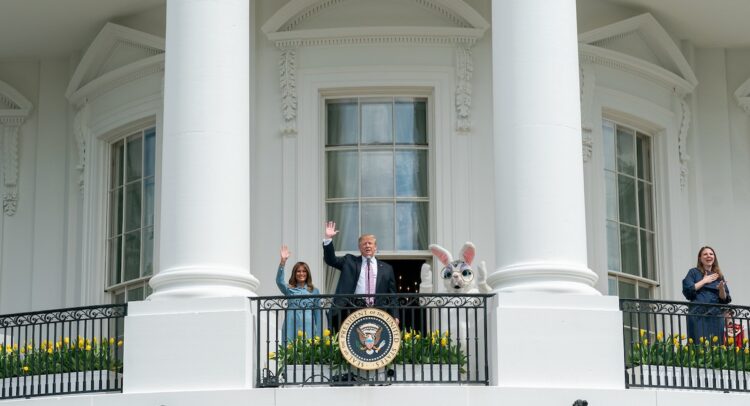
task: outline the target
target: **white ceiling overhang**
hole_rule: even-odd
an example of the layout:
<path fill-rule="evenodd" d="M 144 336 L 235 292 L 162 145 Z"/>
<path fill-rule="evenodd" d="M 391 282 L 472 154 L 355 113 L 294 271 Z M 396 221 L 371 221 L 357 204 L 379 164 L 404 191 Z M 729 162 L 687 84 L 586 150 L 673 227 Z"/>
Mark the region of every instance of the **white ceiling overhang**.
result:
<path fill-rule="evenodd" d="M 620 68 L 652 80 L 660 84 L 673 88 L 679 94 L 690 94 L 699 83 L 692 69 L 680 50 L 669 35 L 651 14 L 646 13 L 603 27 L 595 29 L 579 35 L 579 51 L 582 60 Z"/>

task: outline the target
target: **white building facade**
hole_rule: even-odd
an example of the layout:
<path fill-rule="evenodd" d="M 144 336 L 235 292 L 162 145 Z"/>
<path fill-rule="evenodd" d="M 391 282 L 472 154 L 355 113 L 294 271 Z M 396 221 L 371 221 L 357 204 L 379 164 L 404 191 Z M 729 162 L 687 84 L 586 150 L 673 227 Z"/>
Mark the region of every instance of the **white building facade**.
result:
<path fill-rule="evenodd" d="M 342 233 L 335 242 L 340 252 L 356 252 L 356 236 L 367 232 L 378 235 L 379 257 L 392 263 L 403 279 L 400 292 L 416 290 L 422 261 L 437 267 L 427 247 L 433 242 L 453 250 L 471 240 L 488 269 L 488 283 L 497 295 L 492 311 L 490 387 L 304 388 L 311 398 L 342 403 L 417 400 L 436 391 L 458 403 L 490 402 L 497 397 L 540 404 L 569 404 L 580 398 L 612 404 L 670 404 L 712 401 L 743 402 L 747 396 L 623 389 L 622 323 L 616 297 L 682 300 L 681 281 L 703 245 L 715 247 L 736 305 L 750 304 L 749 276 L 742 272 L 750 239 L 750 61 L 750 33 L 725 35 L 715 26 L 690 27 L 703 13 L 701 1 L 690 1 L 681 12 L 635 0 L 377 0 L 183 0 L 131 2 L 72 0 L 54 23 L 38 16 L 33 4 L 48 4 L 13 0 L 0 6 L 3 18 L 0 47 L 0 118 L 3 213 L 0 217 L 0 314 L 127 301 L 124 394 L 75 398 L 91 404 L 150 402 L 288 404 L 300 395 L 289 389 L 254 389 L 252 311 L 246 297 L 278 295 L 274 282 L 280 244 L 289 244 L 295 261 L 307 261 L 321 293 L 334 293 L 336 274 L 324 266 L 320 244 L 325 220 L 336 220 Z M 729 18 L 750 11 L 746 5 L 715 5 L 727 27 L 747 29 Z M 184 355 L 205 341 L 226 349 L 210 357 L 186 360 Z M 545 365 L 520 366 L 531 351 Z M 571 351 L 561 355 L 551 347 L 561 342 Z M 37 38 L 37 23 L 49 40 Z"/>

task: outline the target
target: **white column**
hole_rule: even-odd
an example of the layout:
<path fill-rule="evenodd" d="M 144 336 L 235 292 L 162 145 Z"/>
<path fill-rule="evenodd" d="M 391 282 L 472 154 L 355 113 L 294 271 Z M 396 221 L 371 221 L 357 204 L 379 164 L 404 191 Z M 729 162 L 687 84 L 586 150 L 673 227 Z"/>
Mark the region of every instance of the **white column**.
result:
<path fill-rule="evenodd" d="M 598 277 L 587 266 L 581 135 L 580 99 L 575 0 L 493 0 L 493 87 L 496 177 L 496 251 L 498 268 L 487 279 L 498 295 L 491 320 L 494 327 L 491 356 L 494 384 L 508 387 L 624 389 L 622 322 L 617 297 L 600 295 L 593 286 Z"/>
<path fill-rule="evenodd" d="M 150 299 L 238 296 L 253 296 L 259 281 L 250 274 L 249 173 L 249 36 L 250 28 L 248 0 L 209 1 L 205 0 L 169 0 L 167 4 L 163 153 L 162 158 L 160 269 L 150 282 L 154 292 Z"/>
<path fill-rule="evenodd" d="M 598 277 L 587 266 L 586 238 L 581 141 L 579 74 L 575 0 L 493 0 L 492 5 L 492 41 L 495 162 L 496 261 L 498 268 L 488 278 L 488 282 L 497 292 L 553 292 L 599 295 L 593 287 Z"/>

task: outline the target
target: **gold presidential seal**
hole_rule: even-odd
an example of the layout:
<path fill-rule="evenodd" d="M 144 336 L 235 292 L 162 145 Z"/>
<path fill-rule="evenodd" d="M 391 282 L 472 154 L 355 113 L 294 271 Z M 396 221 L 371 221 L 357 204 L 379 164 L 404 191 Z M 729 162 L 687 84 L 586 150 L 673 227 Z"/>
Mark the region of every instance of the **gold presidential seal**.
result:
<path fill-rule="evenodd" d="M 382 310 L 374 308 L 365 308 L 355 312 L 345 319 L 341 326 L 339 334 L 339 347 L 344 359 L 356 368 L 364 370 L 373 370 L 384 367 L 395 358 L 399 350 L 401 342 L 401 335 L 396 320 L 390 315 Z"/>

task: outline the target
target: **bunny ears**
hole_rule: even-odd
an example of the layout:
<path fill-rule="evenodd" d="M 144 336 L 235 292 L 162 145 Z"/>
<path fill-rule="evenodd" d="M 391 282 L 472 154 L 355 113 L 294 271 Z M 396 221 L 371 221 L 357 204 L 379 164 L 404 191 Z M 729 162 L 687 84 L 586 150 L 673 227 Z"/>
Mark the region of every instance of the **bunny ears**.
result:
<path fill-rule="evenodd" d="M 443 265 L 447 265 L 453 262 L 453 258 L 449 251 L 442 247 L 436 244 L 432 244 L 428 247 L 432 253 Z M 473 261 L 475 256 L 475 247 L 473 243 L 469 242 L 465 242 L 459 253 L 459 259 L 466 263 L 470 265 Z"/>

